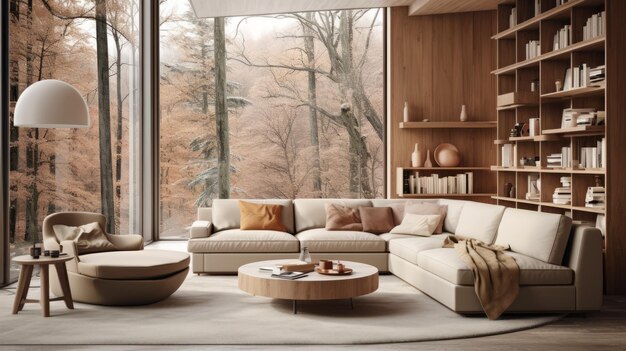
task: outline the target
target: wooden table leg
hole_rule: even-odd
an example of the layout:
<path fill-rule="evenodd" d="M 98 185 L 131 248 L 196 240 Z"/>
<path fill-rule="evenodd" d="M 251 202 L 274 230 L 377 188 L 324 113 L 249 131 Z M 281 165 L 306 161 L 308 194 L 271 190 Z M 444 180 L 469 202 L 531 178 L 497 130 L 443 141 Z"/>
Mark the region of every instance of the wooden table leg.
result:
<path fill-rule="evenodd" d="M 40 285 L 41 295 L 40 302 L 42 309 L 42 315 L 45 317 L 50 317 L 49 285 L 49 265 L 45 264 L 40 264 Z"/>
<path fill-rule="evenodd" d="M 29 288 L 33 270 L 33 265 L 22 265 L 21 267 L 20 274 L 18 280 L 18 284 L 12 313 L 16 314 L 23 309 Z"/>
<path fill-rule="evenodd" d="M 65 262 L 57 263 L 56 262 L 55 266 L 62 291 L 64 300 L 66 305 L 68 309 L 74 309 L 73 301 L 69 283 L 68 276 Z"/>

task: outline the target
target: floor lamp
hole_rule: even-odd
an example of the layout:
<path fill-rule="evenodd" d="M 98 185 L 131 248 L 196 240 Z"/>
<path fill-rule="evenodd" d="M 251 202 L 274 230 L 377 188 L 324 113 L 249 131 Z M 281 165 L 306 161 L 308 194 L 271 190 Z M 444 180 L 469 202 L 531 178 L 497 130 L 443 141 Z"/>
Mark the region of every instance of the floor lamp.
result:
<path fill-rule="evenodd" d="M 59 80 L 43 80 L 35 83 L 26 88 L 19 97 L 14 110 L 14 127 L 42 128 L 85 128 L 90 127 L 90 121 L 88 108 L 86 103 L 79 91 L 69 84 Z M 36 247 L 37 239 L 35 235 L 31 252 L 31 256 L 38 257 L 41 253 L 41 248 Z"/>

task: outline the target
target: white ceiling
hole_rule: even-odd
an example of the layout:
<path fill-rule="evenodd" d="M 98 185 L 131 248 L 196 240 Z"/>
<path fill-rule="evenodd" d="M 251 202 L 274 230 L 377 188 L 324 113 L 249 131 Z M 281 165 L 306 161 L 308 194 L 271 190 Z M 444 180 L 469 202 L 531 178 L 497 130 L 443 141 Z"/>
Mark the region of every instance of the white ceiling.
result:
<path fill-rule="evenodd" d="M 446 13 L 491 10 L 496 9 L 497 5 L 501 0 L 189 0 L 195 12 L 198 17 L 221 17 L 244 16 L 327 10 L 407 6 L 409 6 L 409 15 L 424 15 Z"/>
<path fill-rule="evenodd" d="M 272 14 L 326 10 L 369 8 L 401 6 L 410 6 L 415 0 L 189 0 L 195 12 L 198 17 L 220 17 L 243 16 Z"/>

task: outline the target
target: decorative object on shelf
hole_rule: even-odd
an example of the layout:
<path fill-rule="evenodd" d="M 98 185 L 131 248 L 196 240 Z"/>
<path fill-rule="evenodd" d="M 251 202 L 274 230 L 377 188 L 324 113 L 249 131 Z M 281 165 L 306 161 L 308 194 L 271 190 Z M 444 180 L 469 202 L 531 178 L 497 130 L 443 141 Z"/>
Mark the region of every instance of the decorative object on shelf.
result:
<path fill-rule="evenodd" d="M 403 112 L 403 121 L 405 122 L 409 122 L 409 109 L 408 104 L 405 100 Z"/>
<path fill-rule="evenodd" d="M 511 129 L 511 137 L 520 137 L 524 136 L 524 132 L 525 130 L 527 131 L 526 125 L 524 122 L 520 122 L 515 124 L 513 129 Z"/>
<path fill-rule="evenodd" d="M 592 208 L 605 209 L 605 198 L 606 200 L 605 188 L 601 186 L 595 186 L 593 187 L 588 187 L 585 198 L 585 207 Z"/>
<path fill-rule="evenodd" d="M 512 186 L 510 191 L 509 196 L 511 198 L 515 198 L 516 196 L 516 187 L 514 186 Z"/>
<path fill-rule="evenodd" d="M 461 161 L 461 159 L 458 148 L 452 144 L 448 143 L 443 143 L 438 145 L 434 151 L 434 158 L 437 164 L 441 167 L 455 167 L 459 165 Z"/>
<path fill-rule="evenodd" d="M 596 187 L 601 187 L 605 186 L 603 184 L 602 177 L 599 175 L 595 175 L 594 178 L 594 183 Z"/>
<path fill-rule="evenodd" d="M 432 168 L 432 162 L 430 158 L 430 149 L 427 149 L 427 157 L 425 162 L 424 163 L 424 167 L 427 168 Z"/>
<path fill-rule="evenodd" d="M 555 84 L 555 91 L 557 92 L 561 91 L 562 86 L 562 82 L 560 81 L 556 81 Z"/>
<path fill-rule="evenodd" d="M 538 118 L 530 118 L 529 121 L 529 136 L 536 136 L 540 135 L 540 119 Z"/>
<path fill-rule="evenodd" d="M 513 186 L 512 183 L 508 182 L 504 184 L 504 193 L 503 191 L 504 196 L 506 196 L 511 197 L 512 191 Z"/>
<path fill-rule="evenodd" d="M 460 116 L 460 120 L 461 122 L 465 122 L 469 119 L 468 118 L 466 110 L 466 105 L 462 105 Z"/>
<path fill-rule="evenodd" d="M 41 247 L 36 246 L 36 242 L 34 240 L 33 245 L 33 246 L 30 250 L 30 255 L 33 259 L 37 259 L 40 257 L 41 253 Z"/>
<path fill-rule="evenodd" d="M 539 84 L 539 80 L 536 79 L 531 82 L 531 84 L 530 88 L 531 92 L 538 92 L 539 88 L 538 90 Z"/>
<path fill-rule="evenodd" d="M 421 152 L 419 148 L 419 143 L 415 143 L 414 150 L 411 156 L 411 166 L 414 167 L 421 167 L 422 165 L 422 161 Z"/>
<path fill-rule="evenodd" d="M 520 162 L 519 165 L 522 166 L 535 166 L 536 164 L 536 159 L 538 159 L 538 157 L 529 158 L 525 157 L 521 157 L 519 161 Z"/>
<path fill-rule="evenodd" d="M 421 121 L 424 122 L 428 122 L 431 121 L 427 118 L 425 118 Z"/>

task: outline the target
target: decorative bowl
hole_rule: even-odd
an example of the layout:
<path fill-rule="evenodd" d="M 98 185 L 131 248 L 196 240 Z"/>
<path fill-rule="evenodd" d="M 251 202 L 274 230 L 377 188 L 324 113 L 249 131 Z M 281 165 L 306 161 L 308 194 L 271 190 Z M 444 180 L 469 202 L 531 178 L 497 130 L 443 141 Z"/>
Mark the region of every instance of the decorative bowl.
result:
<path fill-rule="evenodd" d="M 443 143 L 438 145 L 434 152 L 434 157 L 437 164 L 441 167 L 455 167 L 459 165 L 461 161 L 461 157 L 459 151 L 456 146 L 449 143 Z"/>

